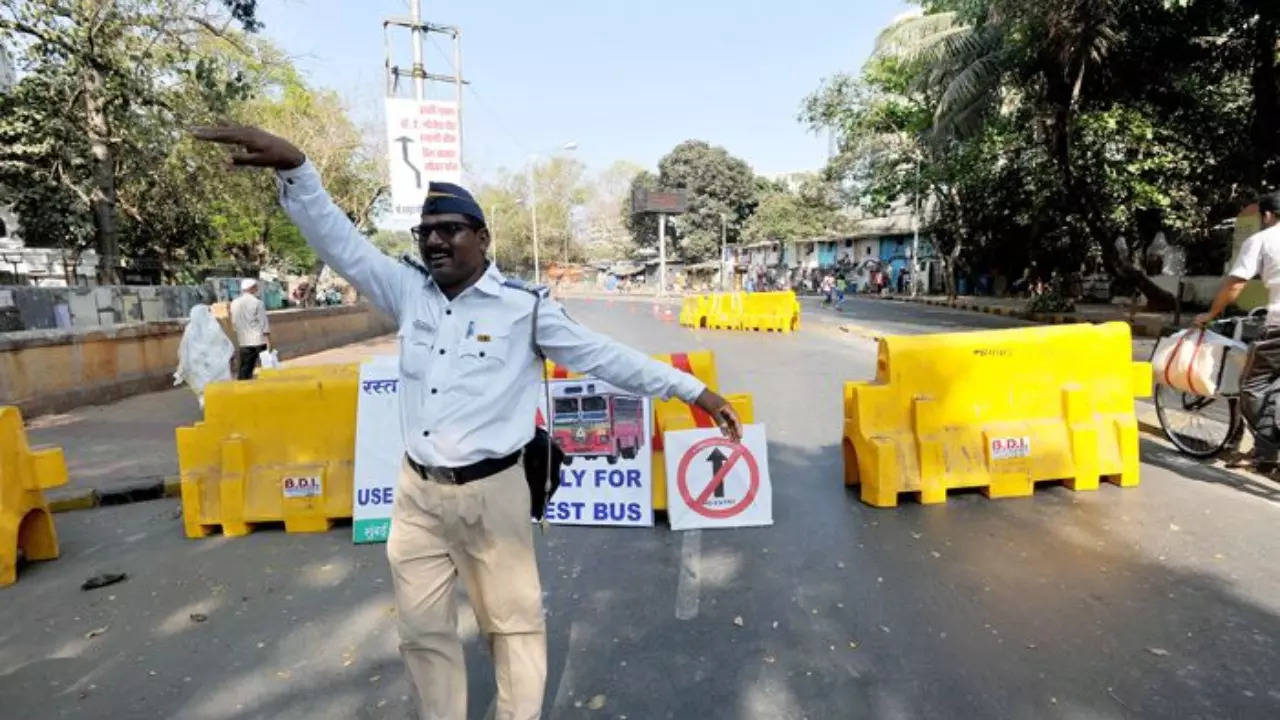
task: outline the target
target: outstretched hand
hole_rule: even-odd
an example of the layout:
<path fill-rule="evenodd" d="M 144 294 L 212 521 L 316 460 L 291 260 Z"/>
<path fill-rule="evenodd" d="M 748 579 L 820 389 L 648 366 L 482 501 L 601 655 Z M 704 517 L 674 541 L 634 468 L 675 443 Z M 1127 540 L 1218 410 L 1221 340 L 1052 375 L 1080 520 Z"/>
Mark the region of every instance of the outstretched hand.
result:
<path fill-rule="evenodd" d="M 735 443 L 740 443 L 742 438 L 742 424 L 731 404 L 718 394 L 706 388 L 697 399 L 695 403 L 698 407 L 707 412 L 716 422 L 722 433 L 729 439 Z"/>
<path fill-rule="evenodd" d="M 230 155 L 230 162 L 236 166 L 263 167 L 279 170 L 290 170 L 301 166 L 306 160 L 305 154 L 288 141 L 258 128 L 249 126 L 215 126 L 192 128 L 192 135 L 199 140 L 240 147 L 242 151 L 233 151 Z"/>

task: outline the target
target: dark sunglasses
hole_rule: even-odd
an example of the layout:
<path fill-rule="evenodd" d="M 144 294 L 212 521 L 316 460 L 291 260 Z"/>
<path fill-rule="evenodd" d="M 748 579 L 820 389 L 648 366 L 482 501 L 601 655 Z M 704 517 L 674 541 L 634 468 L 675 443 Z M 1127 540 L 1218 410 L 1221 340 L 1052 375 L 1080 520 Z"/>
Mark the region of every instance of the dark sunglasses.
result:
<path fill-rule="evenodd" d="M 451 242 L 461 233 L 466 230 L 478 231 L 482 226 L 469 223 L 453 221 L 445 221 L 429 224 L 425 223 L 411 228 L 410 231 L 416 242 L 421 243 L 426 242 L 434 232 L 444 241 Z"/>

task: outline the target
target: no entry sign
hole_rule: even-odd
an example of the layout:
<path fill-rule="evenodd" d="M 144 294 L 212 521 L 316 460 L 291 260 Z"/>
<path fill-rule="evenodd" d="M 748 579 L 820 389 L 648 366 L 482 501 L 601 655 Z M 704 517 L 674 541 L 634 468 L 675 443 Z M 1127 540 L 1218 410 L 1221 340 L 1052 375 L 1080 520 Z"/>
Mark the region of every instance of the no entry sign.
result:
<path fill-rule="evenodd" d="M 772 524 L 771 490 L 768 473 L 766 432 L 763 425 L 749 425 L 744 430 L 743 442 L 735 445 L 714 429 L 667 432 L 664 439 L 668 482 L 668 513 L 671 526 L 675 530 L 709 528 L 757 526 Z"/>

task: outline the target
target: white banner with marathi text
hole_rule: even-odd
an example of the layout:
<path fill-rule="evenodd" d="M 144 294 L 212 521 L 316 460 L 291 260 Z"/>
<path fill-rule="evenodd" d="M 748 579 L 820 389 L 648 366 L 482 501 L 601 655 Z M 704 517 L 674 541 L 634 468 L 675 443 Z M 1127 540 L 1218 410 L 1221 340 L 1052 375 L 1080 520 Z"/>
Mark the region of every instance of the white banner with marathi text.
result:
<path fill-rule="evenodd" d="M 412 225 L 420 215 L 429 183 L 433 181 L 459 184 L 461 179 L 460 134 L 457 103 L 452 101 L 386 98 L 386 113 L 391 206 L 387 225 Z"/>

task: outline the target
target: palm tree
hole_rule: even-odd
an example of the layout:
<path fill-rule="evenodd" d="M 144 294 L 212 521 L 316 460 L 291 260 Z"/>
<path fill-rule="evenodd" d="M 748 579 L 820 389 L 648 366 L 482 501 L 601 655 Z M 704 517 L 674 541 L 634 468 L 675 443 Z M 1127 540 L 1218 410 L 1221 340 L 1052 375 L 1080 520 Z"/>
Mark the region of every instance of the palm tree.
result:
<path fill-rule="evenodd" d="M 1116 250 L 1112 231 L 1090 188 L 1078 178 L 1072 165 L 1073 126 L 1087 88 L 1090 72 L 1102 69 L 1116 38 L 1122 0 L 1042 0 L 1036 4 L 1016 0 L 986 0 L 972 22 L 953 11 L 903 17 L 884 30 L 877 39 L 876 56 L 922 64 L 921 89 L 934 104 L 934 121 L 928 137 L 936 146 L 976 136 L 993 113 L 1001 112 L 1003 101 L 1036 103 L 1038 115 L 1047 119 L 1046 148 L 1058 171 L 1061 210 L 1081 218 L 1113 274 L 1135 282 L 1154 306 L 1173 305 L 1172 295 L 1156 285 Z"/>
<path fill-rule="evenodd" d="M 1003 76 L 1009 69 L 1011 57 L 1007 50 L 1004 29 L 996 23 L 966 23 L 956 11 L 903 16 L 881 32 L 877 39 L 874 57 L 899 60 L 924 66 L 918 90 L 936 104 L 931 138 L 938 141 L 971 136 L 979 130 L 987 114 L 995 108 Z"/>

